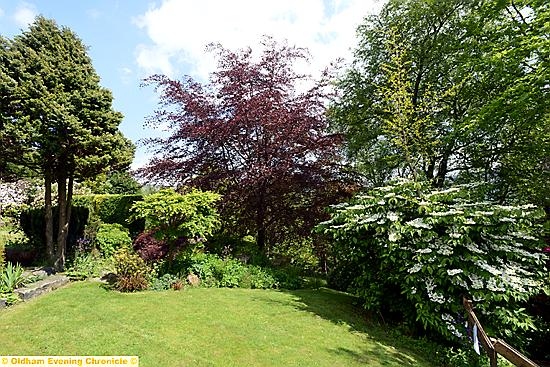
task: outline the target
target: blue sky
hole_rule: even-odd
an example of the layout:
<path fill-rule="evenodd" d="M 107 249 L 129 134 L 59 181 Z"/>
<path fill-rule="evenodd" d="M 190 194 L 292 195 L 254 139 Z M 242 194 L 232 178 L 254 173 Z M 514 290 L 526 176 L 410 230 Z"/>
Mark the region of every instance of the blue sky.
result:
<path fill-rule="evenodd" d="M 270 35 L 278 39 L 286 39 L 292 44 L 310 49 L 312 60 L 308 70 L 320 70 L 338 58 L 350 59 L 352 48 L 356 45 L 355 30 L 365 16 L 379 11 L 384 0 L 166 0 L 158 1 L 136 0 L 36 0 L 30 1 L 0 0 L 0 34 L 8 38 L 22 32 L 38 13 L 55 20 L 59 25 L 71 28 L 89 48 L 89 54 L 103 86 L 110 89 L 114 96 L 114 108 L 123 113 L 125 117 L 120 128 L 124 134 L 138 145 L 133 167 L 137 168 L 147 162 L 149 155 L 144 147 L 138 144 L 139 139 L 163 133 L 144 128 L 144 119 L 153 113 L 157 103 L 156 96 L 151 88 L 140 88 L 142 78 L 155 73 L 164 73 L 175 79 L 188 74 L 200 80 L 206 80 L 215 67 L 215 59 L 203 50 L 208 43 L 217 42 L 228 48 L 253 47 L 263 35 Z"/>

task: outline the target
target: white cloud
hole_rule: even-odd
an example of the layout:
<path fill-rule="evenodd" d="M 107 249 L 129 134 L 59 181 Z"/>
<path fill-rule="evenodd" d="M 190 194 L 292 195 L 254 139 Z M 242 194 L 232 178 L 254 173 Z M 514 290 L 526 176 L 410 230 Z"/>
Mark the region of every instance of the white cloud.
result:
<path fill-rule="evenodd" d="M 1 7 L 0 9 L 0 17 L 2 17 L 5 13 L 3 9 Z"/>
<path fill-rule="evenodd" d="M 88 9 L 86 12 L 89 18 L 93 20 L 96 20 L 100 18 L 102 14 L 99 10 L 95 9 Z"/>
<path fill-rule="evenodd" d="M 184 70 L 196 77 L 206 78 L 215 66 L 213 56 L 205 52 L 205 46 L 212 42 L 218 42 L 227 48 L 233 49 L 256 45 L 263 35 L 269 35 L 278 40 L 287 39 L 290 44 L 309 48 L 312 58 L 311 70 L 320 70 L 339 58 L 350 59 L 352 48 L 356 45 L 355 35 L 356 29 L 365 16 L 378 12 L 385 0 L 280 0 L 274 1 L 240 0 L 225 1 L 221 0 L 164 0 L 161 5 L 151 7 L 146 13 L 135 19 L 135 23 L 147 33 L 152 43 L 139 45 L 136 51 L 136 62 L 147 73 L 159 72 L 175 77 Z"/>
<path fill-rule="evenodd" d="M 133 70 L 127 67 L 123 67 L 119 69 L 121 81 L 125 84 L 130 84 L 133 78 Z"/>
<path fill-rule="evenodd" d="M 28 3 L 24 2 L 18 6 L 13 17 L 14 20 L 19 27 L 25 28 L 31 23 L 32 23 L 37 15 L 37 11 L 35 5 Z"/>

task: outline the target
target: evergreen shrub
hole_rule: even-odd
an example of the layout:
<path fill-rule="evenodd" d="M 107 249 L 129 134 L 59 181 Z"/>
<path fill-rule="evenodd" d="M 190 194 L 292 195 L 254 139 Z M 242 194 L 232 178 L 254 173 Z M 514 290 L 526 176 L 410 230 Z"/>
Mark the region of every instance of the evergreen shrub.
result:
<path fill-rule="evenodd" d="M 105 257 L 109 257 L 113 255 L 118 248 L 124 247 L 128 247 L 131 245 L 132 241 L 129 235 L 128 229 L 117 223 L 112 224 L 104 223 L 100 224 L 100 225 L 96 235 L 95 242 L 101 252 Z"/>
<path fill-rule="evenodd" d="M 136 235 L 144 230 L 146 222 L 142 219 L 131 219 L 131 214 L 130 209 L 134 203 L 143 200 L 143 196 L 138 194 L 132 195 L 112 194 L 97 194 L 95 195 L 89 195 L 75 196 L 74 201 L 75 205 L 87 207 L 90 211 L 90 217 L 99 219 L 103 223 L 113 224 L 117 223 L 129 229 L 131 235 Z"/>
<path fill-rule="evenodd" d="M 148 280 L 151 275 L 152 271 L 141 257 L 126 247 L 123 247 L 116 251 L 114 256 L 115 266 L 115 270 L 117 277 L 114 288 L 122 292 L 131 292 L 144 290 L 148 288 Z"/>

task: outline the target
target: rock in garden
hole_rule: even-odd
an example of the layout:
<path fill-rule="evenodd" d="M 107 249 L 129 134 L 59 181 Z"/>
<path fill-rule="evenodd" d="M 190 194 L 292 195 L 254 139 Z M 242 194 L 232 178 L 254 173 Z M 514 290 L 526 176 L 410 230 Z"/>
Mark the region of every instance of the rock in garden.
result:
<path fill-rule="evenodd" d="M 192 273 L 187 276 L 187 281 L 191 286 L 196 287 L 200 285 L 200 278 L 196 275 Z"/>

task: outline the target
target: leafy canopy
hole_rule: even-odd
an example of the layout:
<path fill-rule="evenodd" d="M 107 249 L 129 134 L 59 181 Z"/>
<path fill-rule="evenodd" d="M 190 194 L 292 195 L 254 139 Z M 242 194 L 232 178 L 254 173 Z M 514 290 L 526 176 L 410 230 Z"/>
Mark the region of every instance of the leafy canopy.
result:
<path fill-rule="evenodd" d="M 348 155 L 369 185 L 382 185 L 396 177 L 423 176 L 438 188 L 452 183 L 485 182 L 491 184 L 490 196 L 500 201 L 548 203 L 549 191 L 550 108 L 549 79 L 550 41 L 547 36 L 550 12 L 546 1 L 455 0 L 443 1 L 408 0 L 389 0 L 379 15 L 368 17 L 358 30 L 359 40 L 352 67 L 338 83 L 341 98 L 331 107 L 331 118 L 336 131 L 345 134 Z"/>
<path fill-rule="evenodd" d="M 66 27 L 59 27 L 55 21 L 38 16 L 26 31 L 9 40 L 0 37 L 0 143 L 4 149 L 0 161 L 0 175 L 9 177 L 27 175 L 37 176 L 44 179 L 44 187 L 46 247 L 48 260 L 55 263 L 58 269 L 63 270 L 74 180 L 85 180 L 109 169 L 126 168 L 131 162 L 134 151 L 132 143 L 124 137 L 118 128 L 122 120 L 122 114 L 112 109 L 112 92 L 100 86 L 100 79 L 94 69 L 86 48 L 76 34 Z M 57 249 L 54 248 L 52 210 L 52 185 L 55 181 L 58 185 L 59 226 L 57 233 Z"/>
<path fill-rule="evenodd" d="M 12 164 L 23 166 L 40 174 L 50 173 L 55 179 L 60 175 L 82 178 L 92 177 L 107 168 L 128 166 L 133 156 L 133 147 L 130 141 L 123 137 L 118 128 L 123 116 L 112 108 L 112 93 L 99 85 L 100 79 L 96 73 L 83 43 L 70 29 L 58 26 L 53 20 L 38 16 L 28 30 L 10 40 L 2 40 L 2 63 L 1 72 L 3 96 L 1 103 L 0 138 L 6 149 L 3 158 Z"/>
<path fill-rule="evenodd" d="M 232 51 L 215 44 L 211 49 L 219 56 L 218 69 L 212 75 L 209 83 L 200 83 L 187 76 L 177 81 L 161 75 L 150 77 L 147 83 L 155 85 L 160 94 L 160 108 L 149 120 L 152 125 L 170 127 L 170 137 L 149 140 L 158 154 L 142 172 L 146 177 L 176 185 L 188 185 L 223 194 L 222 210 L 227 223 L 235 223 L 232 229 L 242 235 L 255 234 L 260 249 L 277 242 L 287 233 L 301 231 L 307 234 L 323 214 L 323 208 L 342 192 L 343 176 L 340 169 L 340 136 L 326 132 L 325 103 L 329 95 L 325 89 L 326 81 L 312 81 L 294 70 L 296 64 L 307 61 L 307 50 L 277 43 L 270 39 L 264 39 L 262 54 L 254 55 L 250 49 Z"/>

